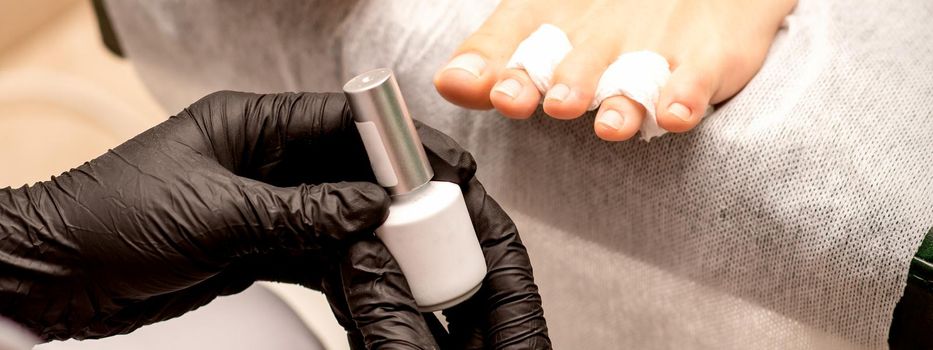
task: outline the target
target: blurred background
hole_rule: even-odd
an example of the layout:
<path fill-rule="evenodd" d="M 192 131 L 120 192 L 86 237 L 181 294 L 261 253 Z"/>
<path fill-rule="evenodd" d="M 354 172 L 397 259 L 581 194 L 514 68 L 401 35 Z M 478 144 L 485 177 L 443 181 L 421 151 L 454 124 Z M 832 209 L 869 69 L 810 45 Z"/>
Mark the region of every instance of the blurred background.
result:
<path fill-rule="evenodd" d="M 98 155 L 110 148 L 165 119 L 168 114 L 159 107 L 136 76 L 129 63 L 107 51 L 102 42 L 93 10 L 89 1 L 67 0 L 40 0 L 30 1 L 0 0 L 0 118 L 0 184 L 16 186 L 48 179 L 50 175 L 58 174 Z"/>
<path fill-rule="evenodd" d="M 47 179 L 91 159 L 165 119 L 176 111 L 164 111 L 151 96 L 134 71 L 132 64 L 109 51 L 105 47 L 91 1 L 73 0 L 0 0 L 0 187 L 18 187 Z M 262 285 L 284 301 L 317 336 L 327 349 L 348 349 L 344 332 L 335 321 L 324 297 L 319 293 L 294 286 L 262 283 Z M 262 293 L 246 293 L 248 296 L 234 296 L 167 323 L 144 327 L 136 332 L 153 334 L 172 327 L 171 323 L 213 322 L 218 308 L 250 302 L 248 298 L 261 297 Z M 51 349 L 103 348 L 102 344 L 86 344 L 82 347 L 58 347 L 55 343 L 37 347 Z M 205 327 L 221 327 L 216 323 L 198 325 Z"/>

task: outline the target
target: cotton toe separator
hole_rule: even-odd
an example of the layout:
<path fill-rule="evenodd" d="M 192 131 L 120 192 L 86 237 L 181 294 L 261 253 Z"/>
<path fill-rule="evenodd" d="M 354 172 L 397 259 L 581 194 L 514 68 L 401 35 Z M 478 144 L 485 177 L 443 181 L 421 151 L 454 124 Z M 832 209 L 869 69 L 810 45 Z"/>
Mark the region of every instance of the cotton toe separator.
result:
<path fill-rule="evenodd" d="M 654 137 L 663 135 L 667 131 L 658 126 L 656 116 L 656 106 L 661 88 L 665 85 L 671 73 L 667 60 L 659 54 L 651 51 L 639 51 L 621 54 L 607 69 L 600 78 L 594 99 L 587 110 L 596 110 L 604 99 L 615 96 L 625 96 L 642 105 L 646 111 L 646 117 L 641 127 L 641 138 L 647 141 Z M 554 25 L 544 24 L 522 42 L 518 46 L 507 65 L 507 69 L 524 69 L 542 95 L 548 90 L 556 67 L 572 49 L 572 44 L 564 32 Z"/>

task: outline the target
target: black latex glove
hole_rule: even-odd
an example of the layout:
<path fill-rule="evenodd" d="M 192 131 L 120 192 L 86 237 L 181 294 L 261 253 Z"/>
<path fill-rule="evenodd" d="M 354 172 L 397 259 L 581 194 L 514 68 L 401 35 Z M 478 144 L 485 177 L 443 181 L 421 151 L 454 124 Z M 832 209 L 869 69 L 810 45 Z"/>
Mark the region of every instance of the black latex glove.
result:
<path fill-rule="evenodd" d="M 407 284 L 396 262 L 392 259 L 384 245 L 371 236 L 354 244 L 343 264 L 339 284 L 344 290 L 346 299 L 340 299 L 341 293 L 327 293 L 338 319 L 347 330 L 352 347 L 359 349 L 431 349 L 439 347 L 443 349 L 551 349 L 538 288 L 533 280 L 531 263 L 514 224 L 504 211 L 487 193 L 475 176 L 476 165 L 471 155 L 444 134 L 416 122 L 419 133 L 435 173 L 434 180 L 453 182 L 461 185 L 466 204 L 486 259 L 488 272 L 478 293 L 465 302 L 443 312 L 449 324 L 446 331 L 433 314 L 419 313 Z"/>
<path fill-rule="evenodd" d="M 369 232 L 385 219 L 389 199 L 385 191 L 373 183 L 339 181 L 371 181 L 373 175 L 342 94 L 289 94 L 269 95 L 223 92 L 206 97 L 174 117 L 132 139 L 101 156 L 51 180 L 22 188 L 0 190 L 0 314 L 19 322 L 46 339 L 101 337 L 130 331 L 143 325 L 179 315 L 205 304 L 217 296 L 239 292 L 258 279 L 299 282 L 319 289 L 321 280 L 338 261 L 336 241 L 359 231 Z"/>
<path fill-rule="evenodd" d="M 433 316 L 417 314 L 407 285 L 387 250 L 369 232 L 384 219 L 388 200 L 383 190 L 370 183 L 324 184 L 341 181 L 370 181 L 374 180 L 343 94 L 291 94 L 265 95 L 225 92 L 206 97 L 173 118 L 92 161 L 53 180 L 30 187 L 0 190 L 0 313 L 23 323 L 46 339 L 99 337 L 128 332 L 140 326 L 180 315 L 220 296 L 238 292 L 260 279 L 296 283 L 325 292 L 355 347 L 386 348 L 400 347 L 491 348 L 549 348 L 540 300 L 532 278 L 530 263 L 513 224 L 473 177 L 475 166 L 470 155 L 438 131 L 418 125 L 438 180 L 460 183 L 490 268 L 482 289 L 471 300 L 447 312 L 451 331 L 448 335 Z M 357 231 L 365 231 L 364 240 L 348 248 L 335 242 Z"/>

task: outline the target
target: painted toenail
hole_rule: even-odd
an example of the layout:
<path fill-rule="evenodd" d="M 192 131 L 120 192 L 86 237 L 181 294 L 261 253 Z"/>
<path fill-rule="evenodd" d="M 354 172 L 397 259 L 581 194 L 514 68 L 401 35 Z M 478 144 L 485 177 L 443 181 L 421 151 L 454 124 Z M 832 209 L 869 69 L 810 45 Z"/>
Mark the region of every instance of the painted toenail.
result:
<path fill-rule="evenodd" d="M 597 118 L 597 122 L 605 127 L 614 131 L 618 131 L 622 129 L 624 122 L 624 118 L 621 114 L 616 111 L 611 109 L 607 109 L 600 114 Z"/>
<path fill-rule="evenodd" d="M 546 95 L 546 100 L 554 100 L 560 102 L 564 101 L 568 97 L 570 93 L 570 88 L 563 84 L 557 84 L 548 91 Z"/>
<path fill-rule="evenodd" d="M 675 102 L 670 105 L 668 109 L 669 113 L 673 114 L 675 116 L 683 121 L 690 121 L 691 112 L 690 109 L 683 105 Z"/>
<path fill-rule="evenodd" d="M 486 66 L 486 61 L 480 55 L 473 53 L 466 53 L 453 58 L 443 70 L 458 69 L 468 72 L 477 78 L 479 78 Z"/>
<path fill-rule="evenodd" d="M 518 96 L 522 89 L 522 85 L 515 79 L 510 78 L 499 83 L 495 86 L 494 91 L 502 93 L 508 96 L 513 99 Z"/>

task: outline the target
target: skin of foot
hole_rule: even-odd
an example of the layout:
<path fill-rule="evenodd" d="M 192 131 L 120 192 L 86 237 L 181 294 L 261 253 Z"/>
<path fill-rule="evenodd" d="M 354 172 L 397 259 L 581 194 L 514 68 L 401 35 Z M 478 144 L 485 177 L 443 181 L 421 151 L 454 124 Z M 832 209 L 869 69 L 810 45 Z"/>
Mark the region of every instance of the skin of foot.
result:
<path fill-rule="evenodd" d="M 793 10 L 797 0 L 576 0 L 503 0 L 482 26 L 460 45 L 447 65 L 435 74 L 434 83 L 439 93 L 450 102 L 471 109 L 496 109 L 505 116 L 518 119 L 529 118 L 541 102 L 542 97 L 524 70 L 504 68 L 516 47 L 542 24 L 553 24 L 565 31 L 574 48 L 555 69 L 550 89 L 543 95 L 543 111 L 550 116 L 559 119 L 572 119 L 583 115 L 593 97 L 602 73 L 622 53 L 646 50 L 658 52 L 668 60 L 672 74 L 662 90 L 656 107 L 658 125 L 671 132 L 686 132 L 698 124 L 708 105 L 721 102 L 737 94 L 759 70 L 784 17 Z M 645 117 L 645 108 L 622 95 L 603 100 L 595 118 L 594 129 L 597 136 L 609 142 L 631 139 L 638 131 Z"/>

